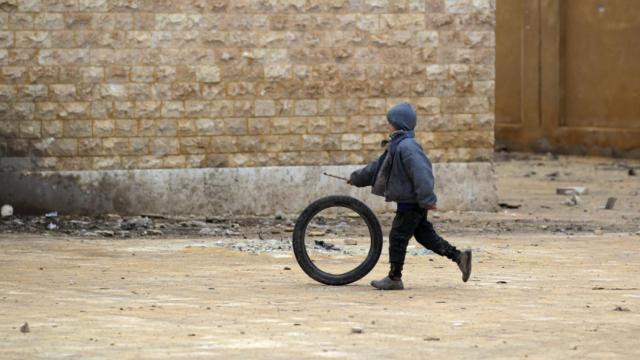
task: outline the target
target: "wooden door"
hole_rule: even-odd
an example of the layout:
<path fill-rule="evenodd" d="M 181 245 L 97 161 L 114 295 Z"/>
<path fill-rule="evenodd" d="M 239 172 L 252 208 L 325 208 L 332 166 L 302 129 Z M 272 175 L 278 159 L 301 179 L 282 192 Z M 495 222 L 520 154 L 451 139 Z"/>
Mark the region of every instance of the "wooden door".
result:
<path fill-rule="evenodd" d="M 640 157 L 640 1 L 634 0 L 497 0 L 496 115 L 496 143 L 510 149 Z"/>

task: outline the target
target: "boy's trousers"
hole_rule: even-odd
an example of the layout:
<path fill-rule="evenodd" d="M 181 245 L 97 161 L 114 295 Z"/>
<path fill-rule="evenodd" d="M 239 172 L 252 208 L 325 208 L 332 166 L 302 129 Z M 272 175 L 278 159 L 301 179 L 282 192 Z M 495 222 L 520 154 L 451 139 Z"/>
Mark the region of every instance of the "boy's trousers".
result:
<path fill-rule="evenodd" d="M 389 237 L 389 253 L 392 272 L 394 277 L 400 277 L 405 260 L 407 246 L 410 239 L 415 236 L 416 239 L 421 245 L 439 255 L 444 256 L 456 262 L 461 252 L 437 234 L 432 225 L 427 219 L 427 211 L 423 209 L 411 209 L 413 210 L 398 211 L 394 219 Z"/>

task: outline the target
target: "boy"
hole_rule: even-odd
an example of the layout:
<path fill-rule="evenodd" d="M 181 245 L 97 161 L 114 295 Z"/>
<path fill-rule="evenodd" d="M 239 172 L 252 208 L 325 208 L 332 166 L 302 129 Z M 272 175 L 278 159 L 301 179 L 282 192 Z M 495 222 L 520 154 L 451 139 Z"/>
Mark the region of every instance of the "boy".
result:
<path fill-rule="evenodd" d="M 437 197 L 434 193 L 434 178 L 431 164 L 420 145 L 415 141 L 414 134 L 417 118 L 416 113 L 409 103 L 401 103 L 388 110 L 387 119 L 391 134 L 388 140 L 382 143 L 387 148 L 382 156 L 370 163 L 365 167 L 352 173 L 348 183 L 358 187 L 372 186 L 372 193 L 385 197 L 387 201 L 397 201 L 397 210 L 389 237 L 390 272 L 386 278 L 370 282 L 372 286 L 381 290 L 400 290 L 404 288 L 401 278 L 408 242 L 412 236 L 426 248 L 457 263 L 462 273 L 462 278 L 465 283 L 470 277 L 472 254 L 470 250 L 461 252 L 438 235 L 427 218 L 428 210 L 436 210 Z"/>

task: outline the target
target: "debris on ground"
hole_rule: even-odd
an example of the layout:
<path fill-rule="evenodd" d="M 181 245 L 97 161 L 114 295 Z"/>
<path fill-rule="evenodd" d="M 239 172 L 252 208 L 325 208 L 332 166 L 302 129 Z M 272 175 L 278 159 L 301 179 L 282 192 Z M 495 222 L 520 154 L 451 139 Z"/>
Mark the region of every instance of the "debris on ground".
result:
<path fill-rule="evenodd" d="M 617 198 L 613 197 L 609 197 L 605 205 L 605 209 L 607 210 L 611 210 L 614 208 L 617 201 Z"/>
<path fill-rule="evenodd" d="M 25 322 L 20 328 L 20 332 L 24 334 L 29 333 L 30 333 L 30 328 L 28 322 Z"/>
<path fill-rule="evenodd" d="M 95 231 L 95 235 L 98 236 L 109 237 L 113 237 L 115 236 L 115 232 L 114 231 L 106 230 L 97 230 L 99 231 Z"/>
<path fill-rule="evenodd" d="M 316 245 L 325 249 L 326 250 L 334 250 L 339 251 L 340 249 L 333 244 L 331 243 L 320 240 L 316 240 L 315 243 Z"/>
<path fill-rule="evenodd" d="M 506 209 L 518 209 L 522 207 L 522 205 L 520 204 L 510 204 L 508 203 L 502 202 L 498 204 L 501 208 Z"/>
<path fill-rule="evenodd" d="M 344 240 L 344 244 L 347 245 L 354 246 L 358 244 L 357 240 L 355 239 L 351 239 L 349 238 Z"/>
<path fill-rule="evenodd" d="M 579 205 L 581 200 L 579 196 L 577 194 L 573 194 L 570 198 L 565 201 L 564 204 L 571 207 Z"/>
<path fill-rule="evenodd" d="M 555 172 L 549 173 L 546 176 L 549 180 L 554 181 L 555 181 L 560 174 L 558 171 L 553 171 Z"/>
<path fill-rule="evenodd" d="M 0 214 L 2 218 L 10 217 L 13 215 L 14 211 L 12 206 L 8 204 L 6 204 L 2 206 L 0 210 Z"/>
<path fill-rule="evenodd" d="M 612 310 L 616 311 L 621 312 L 630 312 L 630 309 L 619 306 L 617 306 Z"/>
<path fill-rule="evenodd" d="M 588 194 L 588 188 L 579 186 L 573 186 L 569 187 L 558 187 L 556 190 L 556 194 L 559 195 L 571 195 L 575 194 L 580 195 L 584 195 Z"/>
<path fill-rule="evenodd" d="M 636 170 L 634 168 L 630 168 L 628 171 L 628 175 L 631 176 L 636 176 L 637 174 Z"/>
<path fill-rule="evenodd" d="M 351 329 L 351 333 L 356 334 L 362 334 L 364 331 L 364 327 L 360 326 L 353 326 Z"/>
<path fill-rule="evenodd" d="M 45 214 L 45 218 L 56 218 L 58 217 L 58 213 L 57 211 L 53 211 Z"/>
<path fill-rule="evenodd" d="M 132 218 L 126 219 L 120 226 L 122 230 L 128 230 L 126 231 L 141 229 L 146 229 L 152 227 L 154 221 L 147 217 L 138 216 Z"/>

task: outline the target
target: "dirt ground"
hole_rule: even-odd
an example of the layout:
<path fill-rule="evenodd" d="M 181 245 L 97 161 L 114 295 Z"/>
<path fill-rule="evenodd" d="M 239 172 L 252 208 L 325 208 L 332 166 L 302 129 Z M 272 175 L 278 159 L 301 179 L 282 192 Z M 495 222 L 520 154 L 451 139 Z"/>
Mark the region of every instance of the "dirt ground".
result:
<path fill-rule="evenodd" d="M 528 358 L 533 359 L 639 359 L 640 315 L 640 177 L 629 175 L 629 169 L 640 168 L 640 162 L 605 159 L 514 155 L 498 157 L 497 170 L 500 202 L 522 207 L 490 213 L 438 212 L 430 215 L 439 231 L 458 247 L 474 249 L 474 271 L 470 282 L 462 283 L 456 265 L 432 254 L 415 254 L 416 242 L 410 250 L 405 275 L 406 291 L 386 293 L 373 290 L 367 282 L 386 273 L 386 257 L 368 277 L 348 287 L 327 287 L 314 282 L 300 270 L 287 246 L 292 219 L 216 219 L 212 223 L 229 234 L 212 231 L 207 235 L 168 219 L 155 219 L 153 227 L 163 231 L 154 233 L 133 229 L 125 236 L 116 231 L 108 239 L 66 224 L 74 220 L 92 223 L 90 231 L 111 226 L 99 220 L 58 218 L 59 231 L 45 230 L 47 220 L 23 217 L 3 220 L 0 229 L 0 359 L 59 358 L 241 358 L 456 359 Z M 555 195 L 555 187 L 568 185 L 588 186 L 589 191 L 574 207 L 563 204 L 569 196 Z M 600 209 L 611 196 L 619 198 L 614 210 Z M 381 216 L 385 228 L 388 232 L 389 216 Z M 29 333 L 19 330 L 27 322 Z"/>

